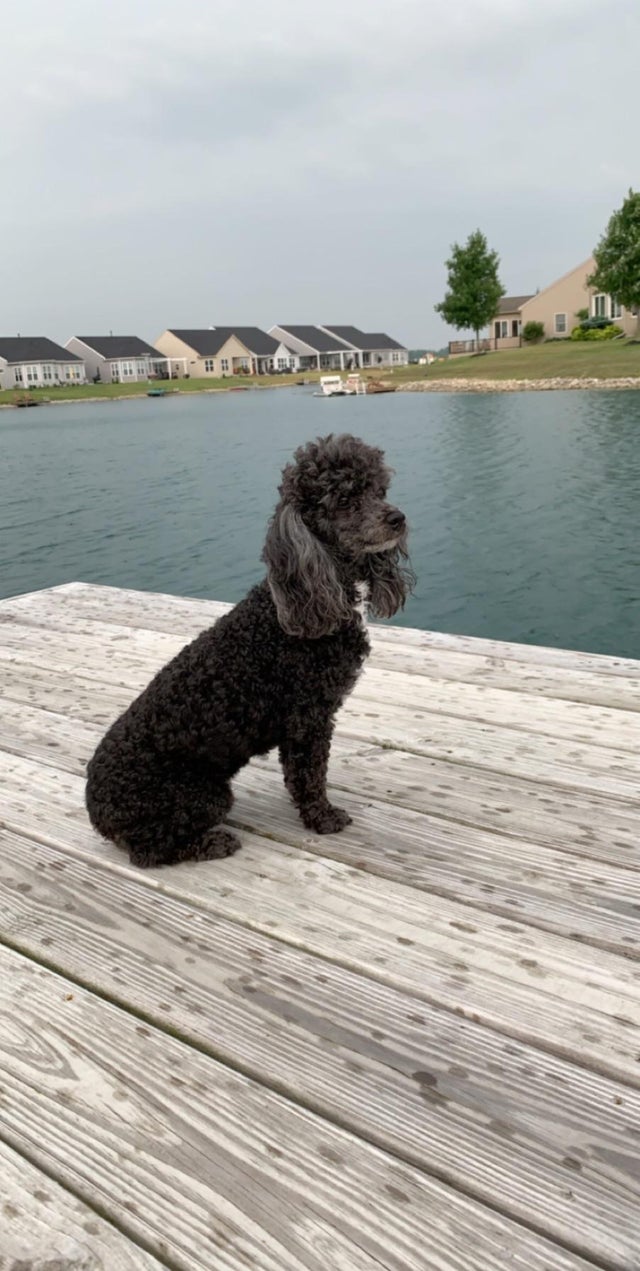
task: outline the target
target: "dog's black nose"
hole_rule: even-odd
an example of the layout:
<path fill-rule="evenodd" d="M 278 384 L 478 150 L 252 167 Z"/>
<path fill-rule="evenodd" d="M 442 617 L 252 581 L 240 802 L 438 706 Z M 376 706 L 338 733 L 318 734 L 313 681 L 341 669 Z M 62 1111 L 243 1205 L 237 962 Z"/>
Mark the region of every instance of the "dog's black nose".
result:
<path fill-rule="evenodd" d="M 405 515 L 398 509 L 391 509 L 386 515 L 386 521 L 390 528 L 395 531 L 399 531 L 405 526 Z"/>

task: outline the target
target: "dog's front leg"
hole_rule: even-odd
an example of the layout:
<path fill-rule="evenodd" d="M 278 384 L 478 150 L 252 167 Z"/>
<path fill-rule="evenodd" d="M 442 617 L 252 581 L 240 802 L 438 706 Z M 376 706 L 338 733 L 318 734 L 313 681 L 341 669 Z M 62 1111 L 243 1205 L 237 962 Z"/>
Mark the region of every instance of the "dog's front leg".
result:
<path fill-rule="evenodd" d="M 351 818 L 344 809 L 331 805 L 326 790 L 328 764 L 333 726 L 332 716 L 309 711 L 307 715 L 290 718 L 287 722 L 279 750 L 286 786 L 306 828 L 318 834 L 326 834 L 340 831 L 351 822 Z"/>

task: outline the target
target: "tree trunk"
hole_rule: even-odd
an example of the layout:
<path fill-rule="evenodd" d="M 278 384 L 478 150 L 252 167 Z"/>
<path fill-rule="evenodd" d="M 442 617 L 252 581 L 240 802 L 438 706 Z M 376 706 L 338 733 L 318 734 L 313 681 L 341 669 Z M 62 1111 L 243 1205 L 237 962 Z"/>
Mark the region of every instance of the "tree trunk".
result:
<path fill-rule="evenodd" d="M 480 353 L 481 350 L 480 345 L 480 333 L 477 329 L 475 333 L 476 337 L 476 353 Z"/>

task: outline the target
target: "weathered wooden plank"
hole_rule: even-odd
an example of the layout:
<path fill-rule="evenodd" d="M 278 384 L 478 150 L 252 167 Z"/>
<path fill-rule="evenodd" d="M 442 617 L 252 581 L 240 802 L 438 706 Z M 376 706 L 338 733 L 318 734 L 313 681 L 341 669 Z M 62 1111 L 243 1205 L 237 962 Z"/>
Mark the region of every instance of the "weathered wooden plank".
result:
<path fill-rule="evenodd" d="M 455 821 L 526 838 L 534 834 L 537 841 L 581 854 L 622 864 L 632 864 L 640 851 L 640 814 L 631 803 L 622 803 L 598 794 L 550 787 L 516 777 L 499 776 L 458 764 L 400 752 L 373 753 L 350 766 L 348 757 L 333 767 L 333 783 L 358 793 L 427 812 L 437 809 L 438 815 Z M 617 712 L 624 719 L 634 719 L 630 712 Z"/>
<path fill-rule="evenodd" d="M 369 797 L 447 818 L 452 821 L 521 838 L 535 837 L 537 842 L 594 859 L 636 867 L 640 861 L 640 811 L 630 803 L 580 791 L 548 787 L 504 774 L 492 773 L 404 752 L 374 748 L 356 757 L 335 756 L 331 778 L 335 786 Z"/>
<path fill-rule="evenodd" d="M 0 779 L 5 797 L 2 816 L 6 827 L 53 845 L 100 855 L 143 880 L 158 880 L 159 890 L 182 895 L 194 904 L 323 957 L 557 1055 L 634 1084 L 640 1084 L 640 969 L 636 962 L 599 951 L 597 957 L 579 943 L 486 913 L 478 917 L 470 907 L 376 877 L 333 861 L 271 844 L 244 832 L 245 849 L 229 862 L 216 862 L 209 868 L 191 865 L 137 874 L 116 847 L 99 842 L 89 829 L 81 804 L 83 781 L 68 773 L 0 754 Z"/>
<path fill-rule="evenodd" d="M 161 906 L 153 889 L 93 862 L 79 860 L 13 835 L 5 835 L 0 860 L 0 910 L 2 923 L 19 949 L 37 958 L 43 954 L 54 969 L 93 988 L 162 1026 L 169 1019 L 172 1030 L 229 1065 L 306 1105 L 355 1134 L 571 1246 L 580 1226 L 582 1247 L 596 1258 L 617 1248 L 624 1259 L 636 1234 L 636 1206 L 640 1201 L 640 1171 L 634 1174 L 628 1139 L 640 1131 L 640 1093 L 506 1040 L 390 989 L 226 921 L 204 917 L 187 904 L 164 895 Z"/>
<path fill-rule="evenodd" d="M 354 1138 L 221 1065 L 50 972 L 5 951 L 0 953 L 0 1045 L 6 1093 L 6 1136 L 88 1198 L 184 1271 L 211 1271 L 212 1264 L 230 1271 L 245 1271 L 248 1262 L 264 1271 L 325 1271 L 328 1265 L 356 1271 L 406 1271 L 420 1266 L 426 1248 L 434 1268 L 475 1271 L 517 1267 L 521 1271 L 573 1271 L 582 1264 L 577 1259 Z M 629 1257 L 620 1236 L 606 1257 L 611 1268 L 628 1271 Z"/>
<path fill-rule="evenodd" d="M 461 653 L 436 646 L 393 643 L 382 638 L 373 640 L 371 663 L 373 667 L 430 679 L 470 683 L 529 694 L 628 710 L 640 711 L 640 662 L 634 675 L 619 676 L 571 667 L 551 667 L 468 652 Z M 34 593 L 31 597 L 17 601 L 4 601 L 0 607 L 0 632 L 5 624 L 9 631 L 15 624 L 87 638 L 93 644 L 103 645 L 117 639 L 140 652 L 147 650 L 164 661 L 173 656 L 185 642 L 185 634 L 142 630 L 137 626 L 115 625 L 113 613 L 107 623 L 103 617 L 89 617 L 59 597 Z M 207 624 L 205 620 L 200 627 L 193 623 L 186 637 L 191 638 Z M 216 606 L 215 617 L 220 616 Z"/>
<path fill-rule="evenodd" d="M 162 1264 L 113 1227 L 90 1208 L 36 1168 L 0 1140 L 0 1185 L 2 1200 L 2 1231 L 0 1235 L 0 1266 L 10 1271 L 162 1271 Z"/>
<path fill-rule="evenodd" d="M 336 737 L 356 753 L 364 743 L 411 751 L 432 758 L 471 765 L 492 772 L 500 772 L 551 785 L 574 788 L 636 801 L 640 778 L 640 753 L 574 742 L 561 738 L 541 736 L 423 711 L 418 716 L 402 707 L 386 705 L 381 709 L 357 698 L 349 698 L 338 716 Z M 12 665 L 5 663 L 0 667 L 0 717 L 12 728 L 15 715 L 9 704 L 45 710 L 105 727 L 132 701 L 133 689 L 104 683 L 98 691 L 92 682 L 67 670 L 43 670 L 30 664 Z M 9 749 L 6 728 L 0 743 Z"/>
<path fill-rule="evenodd" d="M 373 701 L 384 706 L 408 707 L 418 721 L 424 711 L 495 724 L 525 732 L 562 737 L 573 741 L 637 753 L 640 746 L 640 712 L 594 706 L 521 692 L 380 670 L 369 664 L 354 691 L 353 700 Z M 158 634 L 112 626 L 100 637 L 47 629 L 5 619 L 0 609 L 0 687 L 5 667 L 23 667 L 25 676 L 29 674 L 27 667 L 34 665 L 46 670 L 74 672 L 93 682 L 128 687 L 132 695 L 142 689 L 157 670 L 184 642 L 162 633 Z"/>
<path fill-rule="evenodd" d="M 51 610 L 60 608 L 63 603 L 67 612 L 121 625 L 165 632 L 191 638 L 195 632 L 212 623 L 232 606 L 225 602 L 116 588 L 95 584 L 72 583 L 2 602 L 19 606 L 21 612 L 32 611 L 42 603 L 47 603 Z M 381 644 L 427 650 L 443 650 L 502 660 L 637 678 L 640 674 L 640 661 L 615 656 L 574 651 L 531 644 L 518 644 L 472 636 L 451 634 L 383 623 L 371 623 L 370 628 L 374 646 Z"/>
<path fill-rule="evenodd" d="M 504 836 L 394 806 L 393 815 L 384 803 L 358 797 L 355 802 L 350 791 L 355 824 L 340 835 L 315 839 L 315 852 L 353 866 L 499 914 L 561 934 L 633 957 L 640 957 L 640 872 L 599 862 L 596 875 L 588 848 L 584 859 L 567 859 L 563 850 L 522 841 L 511 847 Z M 54 713 L 25 706 L 10 707 L 0 700 L 0 749 L 82 776 L 100 730 Z M 276 761 L 260 761 L 236 783 L 244 798 L 233 817 L 251 828 L 289 844 L 313 848 L 314 842 L 288 805 Z M 350 754 L 348 742 L 334 740 L 331 777 L 338 759 Z M 10 778 L 4 794 L 9 798 Z"/>
<path fill-rule="evenodd" d="M 640 742 L 640 713 L 626 710 L 616 710 L 486 686 L 427 678 L 369 667 L 354 689 L 353 700 L 374 700 L 382 708 L 403 706 L 413 712 L 414 719 L 419 720 L 422 712 L 436 713 L 510 728 L 528 733 L 562 737 L 577 742 L 637 752 Z"/>

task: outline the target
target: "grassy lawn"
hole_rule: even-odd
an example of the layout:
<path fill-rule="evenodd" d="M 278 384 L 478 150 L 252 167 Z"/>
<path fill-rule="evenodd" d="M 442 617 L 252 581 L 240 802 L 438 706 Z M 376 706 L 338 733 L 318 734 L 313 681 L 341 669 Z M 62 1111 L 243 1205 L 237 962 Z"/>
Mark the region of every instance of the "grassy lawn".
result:
<path fill-rule="evenodd" d="M 385 379 L 397 384 L 422 379 L 487 379 L 614 378 L 640 375 L 640 344 L 607 342 L 579 343 L 567 340 L 476 356 L 447 359 L 429 366 L 411 366 L 364 371 L 364 376 Z M 38 401 L 72 401 L 90 398 L 116 398 L 146 395 L 150 388 L 158 387 L 182 393 L 254 387 L 266 388 L 291 386 L 301 379 L 316 382 L 324 372 L 305 372 L 300 374 L 251 377 L 247 376 L 159 381 L 156 385 L 145 382 L 113 385 L 107 384 L 54 387 L 28 390 L 27 396 Z M 0 405 L 9 405 L 25 395 L 24 390 L 0 390 Z"/>
<path fill-rule="evenodd" d="M 627 342 L 572 342 L 568 340 L 474 356 L 446 359 L 429 367 L 417 366 L 404 367 L 392 373 L 393 382 L 404 380 L 451 378 L 474 379 L 545 379 L 558 377 L 575 378 L 614 378 L 640 375 L 640 345 Z"/>

